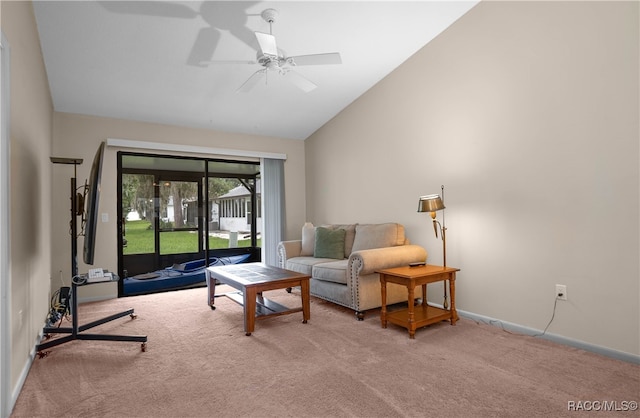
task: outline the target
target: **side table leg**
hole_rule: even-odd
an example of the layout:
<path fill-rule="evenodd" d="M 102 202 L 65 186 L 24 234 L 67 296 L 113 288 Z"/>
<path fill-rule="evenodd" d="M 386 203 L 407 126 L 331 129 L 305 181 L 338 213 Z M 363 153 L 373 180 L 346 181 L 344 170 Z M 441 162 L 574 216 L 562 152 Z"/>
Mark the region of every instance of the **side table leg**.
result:
<path fill-rule="evenodd" d="M 414 303 L 411 302 L 414 300 L 415 292 L 415 288 L 412 286 L 408 286 L 408 328 L 410 340 L 415 338 L 416 325 L 415 322 Z"/>
<path fill-rule="evenodd" d="M 451 305 L 450 310 L 451 308 L 451 325 L 455 325 L 455 324 L 458 319 L 458 317 L 457 312 L 455 306 L 455 278 L 456 274 L 457 273 L 453 272 L 450 277 L 449 282 L 449 289 Z"/>
<path fill-rule="evenodd" d="M 386 329 L 387 325 L 387 321 L 386 317 L 387 313 L 386 303 L 387 295 L 386 282 L 386 278 L 384 274 L 380 274 L 381 288 L 381 327 Z"/>

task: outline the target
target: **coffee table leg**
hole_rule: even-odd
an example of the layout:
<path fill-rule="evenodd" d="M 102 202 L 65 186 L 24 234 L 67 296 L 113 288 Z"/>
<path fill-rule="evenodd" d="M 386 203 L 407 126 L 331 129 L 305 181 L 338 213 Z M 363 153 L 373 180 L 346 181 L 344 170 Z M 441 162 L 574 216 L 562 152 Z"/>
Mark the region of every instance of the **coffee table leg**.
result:
<path fill-rule="evenodd" d="M 255 288 L 245 288 L 243 292 L 244 303 L 244 311 L 245 317 L 244 322 L 245 332 L 248 337 L 254 331 L 256 312 L 256 296 L 257 296 Z"/>
<path fill-rule="evenodd" d="M 209 296 L 208 304 L 212 310 L 215 310 L 214 301 L 215 303 L 215 286 L 216 280 L 213 276 L 212 278 L 211 275 L 208 271 L 207 274 L 207 278 L 208 298 Z"/>
<path fill-rule="evenodd" d="M 305 279 L 300 282 L 303 313 L 303 323 L 307 323 L 310 318 L 310 290 L 309 279 Z"/>

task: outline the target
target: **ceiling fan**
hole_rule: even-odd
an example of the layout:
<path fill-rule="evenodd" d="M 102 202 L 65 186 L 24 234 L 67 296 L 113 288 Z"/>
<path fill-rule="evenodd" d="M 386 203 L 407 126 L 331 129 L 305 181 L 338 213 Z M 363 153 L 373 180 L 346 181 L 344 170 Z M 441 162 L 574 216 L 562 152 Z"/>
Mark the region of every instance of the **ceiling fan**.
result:
<path fill-rule="evenodd" d="M 282 50 L 278 49 L 275 38 L 272 33 L 272 26 L 278 14 L 277 10 L 269 8 L 265 10 L 261 13 L 261 17 L 270 24 L 270 33 L 254 32 L 259 48 L 255 61 L 208 61 L 213 64 L 226 63 L 258 64 L 263 67 L 254 73 L 241 85 L 237 91 L 244 93 L 251 91 L 261 80 L 267 81 L 268 73 L 275 73 L 288 78 L 292 83 L 305 92 L 310 92 L 318 86 L 291 68 L 296 66 L 313 65 L 342 64 L 341 57 L 338 52 L 293 56 L 287 57 Z"/>

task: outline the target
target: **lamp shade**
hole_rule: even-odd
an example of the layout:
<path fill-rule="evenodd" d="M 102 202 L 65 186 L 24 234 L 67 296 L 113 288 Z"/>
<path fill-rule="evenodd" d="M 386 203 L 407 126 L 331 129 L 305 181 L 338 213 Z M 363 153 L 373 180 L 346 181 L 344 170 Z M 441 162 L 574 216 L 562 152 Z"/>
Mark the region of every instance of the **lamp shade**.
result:
<path fill-rule="evenodd" d="M 435 194 L 432 195 L 420 196 L 419 203 L 418 212 L 434 212 L 439 210 L 446 209 L 439 195 Z"/>

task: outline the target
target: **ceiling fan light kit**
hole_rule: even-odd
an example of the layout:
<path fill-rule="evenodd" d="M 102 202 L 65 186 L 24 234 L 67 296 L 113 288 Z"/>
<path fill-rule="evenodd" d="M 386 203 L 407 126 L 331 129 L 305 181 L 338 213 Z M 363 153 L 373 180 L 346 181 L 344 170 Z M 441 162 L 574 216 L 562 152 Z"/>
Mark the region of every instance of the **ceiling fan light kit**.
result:
<path fill-rule="evenodd" d="M 238 88 L 237 92 L 245 93 L 250 91 L 263 79 L 267 81 L 267 72 L 272 71 L 284 76 L 304 92 L 309 92 L 315 89 L 317 85 L 292 69 L 292 67 L 311 65 L 330 65 L 342 63 L 340 53 L 336 52 L 294 56 L 288 57 L 282 50 L 277 47 L 275 36 L 272 33 L 272 25 L 275 21 L 278 15 L 278 10 L 269 8 L 262 11 L 260 16 L 270 25 L 269 34 L 257 31 L 254 32 L 258 45 L 258 50 L 256 56 L 256 61 L 242 62 L 248 64 L 258 64 L 263 67 L 255 72 Z M 234 63 L 238 63 L 238 61 L 230 61 Z"/>

